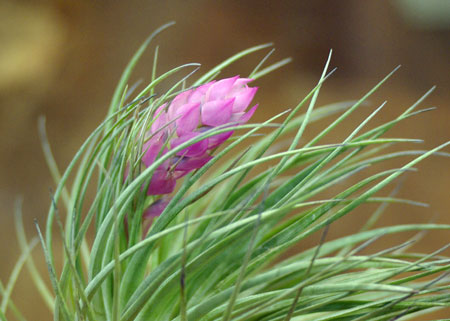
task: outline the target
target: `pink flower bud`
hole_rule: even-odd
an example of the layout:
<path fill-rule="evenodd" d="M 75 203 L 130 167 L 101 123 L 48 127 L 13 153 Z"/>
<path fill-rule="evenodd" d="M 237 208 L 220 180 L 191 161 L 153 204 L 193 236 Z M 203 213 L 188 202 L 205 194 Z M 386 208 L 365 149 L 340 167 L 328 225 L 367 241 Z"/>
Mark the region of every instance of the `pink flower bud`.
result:
<path fill-rule="evenodd" d="M 212 81 L 196 88 L 185 91 L 176 96 L 168 106 L 164 104 L 155 110 L 155 119 L 150 130 L 149 140 L 145 143 L 142 161 L 148 167 L 154 162 L 158 155 L 164 155 L 170 150 L 191 139 L 209 130 L 213 130 L 219 126 L 232 126 L 246 123 L 252 116 L 259 105 L 256 105 L 246 111 L 257 91 L 257 87 L 248 87 L 247 84 L 253 80 L 237 76 L 216 81 Z M 232 130 L 199 141 L 178 152 L 172 160 L 159 167 L 154 173 L 149 186 L 147 195 L 158 195 L 171 193 L 175 187 L 175 180 L 203 166 L 212 158 L 210 151 L 223 143 L 233 134 Z"/>

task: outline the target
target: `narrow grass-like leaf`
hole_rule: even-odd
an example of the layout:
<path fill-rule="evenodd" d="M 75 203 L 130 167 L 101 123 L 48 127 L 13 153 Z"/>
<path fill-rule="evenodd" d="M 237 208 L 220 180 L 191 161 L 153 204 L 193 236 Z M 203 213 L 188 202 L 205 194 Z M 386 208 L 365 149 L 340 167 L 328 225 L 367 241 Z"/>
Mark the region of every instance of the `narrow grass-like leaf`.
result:
<path fill-rule="evenodd" d="M 115 113 L 117 109 L 119 100 L 130 77 L 132 72 L 140 58 L 148 46 L 151 41 L 160 33 L 164 30 L 173 25 L 174 25 L 174 22 L 170 22 L 165 24 L 154 31 L 144 42 L 133 56 L 124 70 L 122 74 L 118 84 L 114 92 L 112 100 L 110 105 L 109 110 L 107 115 L 109 116 Z M 104 128 L 109 129 L 108 125 Z"/>
<path fill-rule="evenodd" d="M 265 44 L 253 47 L 250 48 L 240 52 L 237 54 L 229 58 L 209 71 L 200 78 L 194 83 L 194 87 L 200 85 L 209 80 L 211 76 L 219 72 L 224 68 L 236 61 L 252 53 L 272 46 L 272 43 L 267 43 L 269 44 Z"/>
<path fill-rule="evenodd" d="M 38 239 L 34 238 L 22 253 L 20 257 L 16 263 L 12 271 L 11 275 L 4 291 L 2 291 L 2 299 L 0 307 L 0 310 L 6 313 L 6 309 L 9 303 L 9 299 L 20 272 L 21 272 L 23 266 L 28 258 L 31 254 L 31 252 L 38 242 Z"/>
<path fill-rule="evenodd" d="M 54 308 L 54 299 L 50 291 L 45 283 L 36 266 L 31 255 L 26 262 L 27 268 L 30 273 L 33 282 L 37 288 L 46 305 L 51 312 Z M 23 200 L 21 198 L 17 198 L 15 204 L 14 219 L 17 239 L 22 253 L 27 251 L 28 243 L 26 236 L 25 231 L 23 224 L 22 213 L 22 204 Z"/>
<path fill-rule="evenodd" d="M 59 285 L 51 258 L 50 254 L 47 249 L 41 232 L 38 224 L 35 219 L 36 230 L 37 228 L 39 238 L 43 249 L 46 262 L 50 277 L 51 282 L 55 293 L 56 299 L 56 303 L 57 311 L 55 307 L 55 315 L 54 313 L 55 320 L 59 320 L 59 315 L 58 310 L 61 308 L 62 316 L 64 321 L 69 321 L 74 319 L 71 316 L 62 292 Z"/>
<path fill-rule="evenodd" d="M 292 62 L 292 58 L 285 58 L 261 70 L 256 72 L 252 72 L 252 73 L 249 77 L 253 79 L 258 79 L 282 67 L 283 67 L 291 62 Z"/>

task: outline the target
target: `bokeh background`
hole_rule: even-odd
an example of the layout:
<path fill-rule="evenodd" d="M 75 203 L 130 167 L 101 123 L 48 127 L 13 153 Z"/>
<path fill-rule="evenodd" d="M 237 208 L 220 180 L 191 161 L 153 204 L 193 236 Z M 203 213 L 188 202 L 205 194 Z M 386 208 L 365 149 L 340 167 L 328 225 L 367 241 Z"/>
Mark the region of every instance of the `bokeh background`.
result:
<path fill-rule="evenodd" d="M 58 164 L 64 168 L 85 138 L 103 118 L 116 83 L 125 65 L 143 40 L 157 27 L 171 20 L 178 23 L 158 37 L 155 43 L 160 45 L 159 73 L 186 62 L 200 62 L 204 71 L 240 50 L 257 44 L 273 42 L 277 50 L 272 61 L 292 56 L 293 63 L 257 82 L 260 107 L 255 120 L 260 120 L 295 105 L 314 85 L 319 77 L 330 48 L 334 51 L 332 62 L 338 69 L 322 89 L 319 104 L 358 98 L 400 63 L 401 68 L 389 82 L 373 96 L 369 107 L 340 127 L 335 137 L 327 138 L 331 142 L 337 142 L 382 101 L 388 100 L 387 106 L 374 122 L 387 120 L 401 113 L 432 86 L 437 85 L 435 92 L 422 106 L 438 106 L 437 110 L 405 122 L 391 136 L 421 138 L 426 142 L 418 148 L 431 148 L 450 139 L 450 59 L 450 0 L 418 0 L 272 1 L 258 0 L 236 1 L 180 1 L 146 0 L 111 1 L 63 0 L 34 1 L 2 0 L 0 6 L 0 277 L 6 280 L 19 255 L 13 225 L 13 201 L 19 194 L 24 196 L 24 219 L 30 236 L 36 234 L 32 221 L 36 217 L 42 224 L 50 201 L 49 190 L 54 186 L 44 161 L 37 134 L 37 117 L 45 114 L 49 137 Z M 419 165 L 420 172 L 408 175 L 403 184 L 400 196 L 430 203 L 430 208 L 394 207 L 383 218 L 381 225 L 405 222 L 435 222 L 450 223 L 450 172 L 448 159 L 433 157 Z M 50 316 L 24 272 L 13 295 L 29 320 L 50 320 Z M 335 237 L 355 230 L 356 222 L 362 223 L 367 216 L 363 209 L 360 213 L 331 227 L 329 238 Z M 431 252 L 449 241 L 449 234 L 432 232 L 414 249 Z M 223 75 L 248 74 L 265 54 L 261 53 L 248 58 L 226 71 Z M 133 80 L 148 80 L 151 72 L 152 46 L 139 64 Z M 325 126 L 327 122 L 320 122 L 305 133 L 306 141 L 319 126 Z M 448 310 L 429 318 L 444 317 Z M 40 249 L 35 249 L 36 258 L 41 254 Z"/>

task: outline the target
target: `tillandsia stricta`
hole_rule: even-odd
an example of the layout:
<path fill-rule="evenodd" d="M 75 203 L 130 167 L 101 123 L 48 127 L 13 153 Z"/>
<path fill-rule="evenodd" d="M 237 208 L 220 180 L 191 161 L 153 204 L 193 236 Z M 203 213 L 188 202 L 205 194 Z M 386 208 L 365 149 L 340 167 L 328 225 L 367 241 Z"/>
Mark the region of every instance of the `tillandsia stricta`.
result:
<path fill-rule="evenodd" d="M 421 206 L 425 204 L 395 197 L 395 193 L 382 197 L 378 192 L 430 155 L 449 156 L 443 149 L 448 142 L 428 151 L 398 149 L 393 152 L 387 148 L 396 144 L 421 142 L 415 139 L 384 137 L 395 124 L 431 109 L 416 110 L 432 89 L 395 119 L 364 130 L 385 104 L 377 108 L 342 140 L 331 144 L 320 144 L 325 135 L 333 137 L 333 130 L 361 106 L 394 72 L 383 79 L 358 100 L 316 107 L 317 98 L 322 85 L 329 75 L 330 54 L 318 83 L 296 106 L 261 123 L 248 122 L 258 106 L 252 106 L 259 78 L 288 63 L 288 58 L 263 68 L 272 53 L 272 49 L 247 77 L 219 77 L 233 61 L 267 49 L 272 45 L 256 46 L 239 53 L 198 77 L 198 64 L 186 64 L 157 76 L 158 46 L 155 50 L 154 67 L 149 84 L 132 98 L 135 87 L 127 87 L 131 72 L 151 40 L 164 26 L 145 42 L 127 66 L 114 94 L 107 117 L 87 139 L 62 175 L 58 172 L 42 125 L 41 134 L 45 154 L 57 185 L 49 211 L 44 236 L 37 225 L 50 276 L 50 289 L 29 255 L 34 242 L 28 244 L 17 207 L 17 230 L 23 255 L 6 287 L 0 283 L 2 321 L 10 315 L 24 319 L 9 296 L 25 259 L 33 280 L 55 320 L 140 320 L 224 320 L 252 321 L 261 320 L 393 320 L 448 307 L 450 300 L 449 283 L 450 259 L 443 254 L 446 244 L 432 253 L 406 253 L 416 238 L 384 250 L 364 255 L 380 237 L 395 233 L 432 230 L 449 233 L 450 226 L 443 224 L 407 224 L 378 228 L 374 225 L 388 205 Z M 379 207 L 358 232 L 328 241 L 326 231 L 344 215 L 356 215 L 356 209 L 366 203 L 379 203 Z M 314 233 L 323 233 L 318 245 L 287 257 L 286 252 Z M 303 134 L 311 122 L 333 118 L 315 137 L 304 142 Z M 376 172 L 366 170 L 393 158 L 409 158 L 400 168 L 383 168 Z M 61 232 L 64 252 L 60 270 L 54 256 L 55 230 Z M 163 80 L 174 84 L 165 93 L 156 90 Z M 96 190 L 93 198 L 86 197 L 92 185 Z M 67 183 L 71 173 L 74 177 L 71 188 Z M 254 137 L 264 129 L 266 135 Z"/>

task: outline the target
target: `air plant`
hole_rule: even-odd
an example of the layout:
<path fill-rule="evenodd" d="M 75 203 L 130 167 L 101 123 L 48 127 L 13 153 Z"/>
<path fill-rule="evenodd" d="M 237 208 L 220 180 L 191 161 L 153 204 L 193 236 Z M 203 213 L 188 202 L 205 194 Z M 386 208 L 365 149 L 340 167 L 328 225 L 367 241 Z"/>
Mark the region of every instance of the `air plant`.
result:
<path fill-rule="evenodd" d="M 199 77 L 198 64 L 186 64 L 156 76 L 157 49 L 150 83 L 133 97 L 135 89 L 127 86 L 131 72 L 149 43 L 165 26 L 148 38 L 128 64 L 116 89 L 106 118 L 86 140 L 61 176 L 53 159 L 42 122 L 40 131 L 46 158 L 57 185 L 50 207 L 44 231 L 36 224 L 52 285 L 47 285 L 29 255 L 37 241 L 27 242 L 18 206 L 16 223 L 23 254 L 8 285 L 0 288 L 3 297 L 0 319 L 5 320 L 7 313 L 23 319 L 9 296 L 20 269 L 26 265 L 41 295 L 56 320 L 124 321 L 139 320 L 242 320 L 388 320 L 403 319 L 450 306 L 450 260 L 442 254 L 446 247 L 427 254 L 408 254 L 406 250 L 413 240 L 369 254 L 371 244 L 386 235 L 411 231 L 450 230 L 450 224 L 413 224 L 374 228 L 374 224 L 386 206 L 391 203 L 422 204 L 392 196 L 378 196 L 379 191 L 431 155 L 450 156 L 442 151 L 449 142 L 428 151 L 398 149 L 392 153 L 387 147 L 417 142 L 416 139 L 392 138 L 384 135 L 395 125 L 426 110 L 417 108 L 431 90 L 396 118 L 373 128 L 365 129 L 384 105 L 377 108 L 343 140 L 321 145 L 322 138 L 332 135 L 334 128 L 354 112 L 393 74 L 394 70 L 358 100 L 316 107 L 317 98 L 322 85 L 332 72 L 328 71 L 331 55 L 317 84 L 298 105 L 261 123 L 249 122 L 257 106 L 249 108 L 257 90 L 253 85 L 259 78 L 288 63 L 288 58 L 264 68 L 268 54 L 248 77 L 220 78 L 220 73 L 235 61 L 271 46 L 261 45 L 240 52 Z M 328 240 L 327 231 L 334 222 L 368 201 L 381 204 L 362 230 L 341 238 Z M 299 144 L 310 122 L 334 117 L 325 128 L 309 141 Z M 314 233 L 321 235 L 318 246 L 287 256 L 286 252 Z M 394 158 L 405 160 L 403 166 L 372 173 L 368 167 Z M 64 252 L 61 269 L 56 268 L 53 233 L 61 233 Z M 325 192 L 342 186 L 350 177 L 359 179 L 331 197 L 320 199 Z M 174 85 L 163 94 L 155 94 L 155 89 L 163 80 Z M 92 200 L 86 196 L 93 185 L 96 191 Z M 74 180 L 68 187 L 69 176 Z"/>

